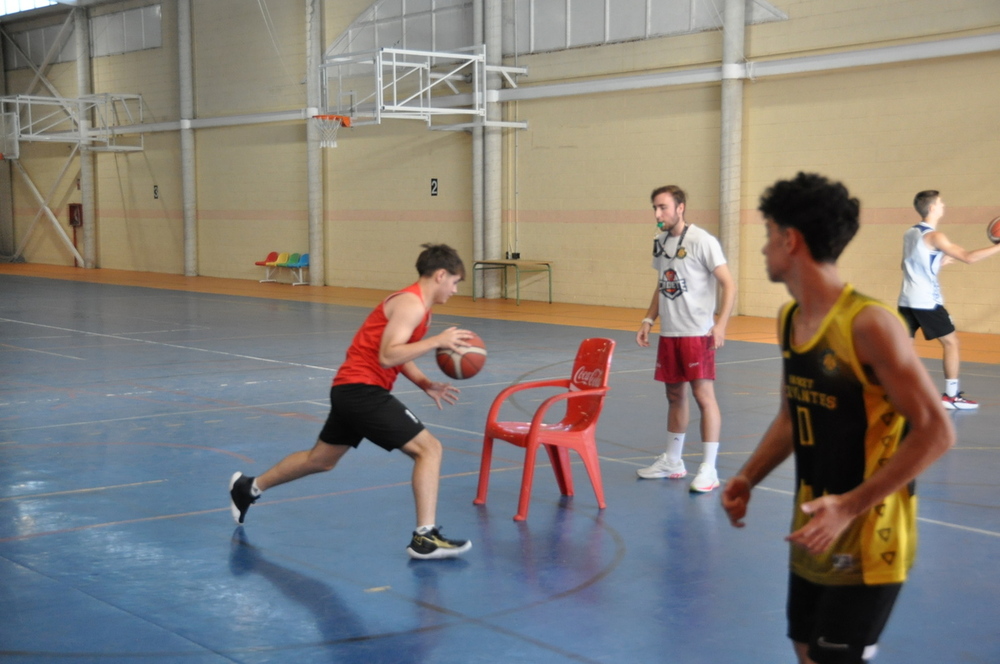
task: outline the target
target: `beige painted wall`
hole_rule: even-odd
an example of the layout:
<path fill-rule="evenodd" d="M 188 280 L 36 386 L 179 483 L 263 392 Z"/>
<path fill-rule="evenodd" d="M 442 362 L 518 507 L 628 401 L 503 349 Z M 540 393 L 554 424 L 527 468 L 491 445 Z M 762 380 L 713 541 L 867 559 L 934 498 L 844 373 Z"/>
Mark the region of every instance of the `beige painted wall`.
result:
<path fill-rule="evenodd" d="M 916 219 L 909 202 L 917 189 L 939 188 L 949 206 L 942 229 L 969 249 L 985 244 L 984 221 L 1000 213 L 1000 115 L 1000 62 L 995 53 L 745 82 L 740 313 L 771 316 L 786 297 L 783 288 L 765 281 L 759 251 L 763 238 L 756 202 L 765 186 L 805 168 L 843 180 L 863 204 L 862 230 L 841 261 L 844 275 L 867 293 L 894 302 L 898 288 L 901 232 Z M 506 107 L 506 118 L 529 121 L 529 130 L 504 132 L 504 250 L 553 261 L 556 301 L 645 308 L 656 279 L 648 264 L 654 227 L 648 196 L 653 187 L 673 181 L 688 190 L 688 219 L 717 233 L 720 103 L 718 83 L 521 102 Z M 422 242 L 447 242 L 472 259 L 471 140 L 466 133 L 429 131 L 420 122 L 388 121 L 379 126 L 343 130 L 338 149 L 324 151 L 325 280 L 332 285 L 391 289 L 412 280 L 414 260 Z M 197 130 L 196 147 L 199 273 L 250 280 L 262 277 L 254 262 L 271 250 L 308 251 L 305 124 L 293 122 Z M 268 3 L 274 32 L 269 34 L 258 9 L 238 0 L 193 0 L 196 113 L 199 119 L 304 108 L 305 2 Z M 751 27 L 746 38 L 748 59 L 782 58 L 992 32 L 1000 25 L 1000 4 L 992 0 L 913 0 L 873 3 L 862 0 L 777 0 L 791 20 Z M 97 156 L 99 266 L 178 273 L 183 271 L 183 229 L 178 134 L 147 133 L 143 153 Z M 529 71 L 524 86 L 600 77 L 719 65 L 721 33 L 715 32 L 517 58 Z M 177 120 L 176 2 L 163 0 L 163 48 L 93 60 L 95 92 L 142 93 L 148 122 Z M 942 276 L 947 304 L 961 330 L 1000 333 L 1000 295 L 977 285 L 997 278 L 1000 260 L 950 268 Z M 66 145 L 25 145 L 22 162 L 44 192 L 65 162 Z M 27 246 L 28 261 L 73 264 L 43 220 Z M 329 43 L 369 4 L 368 0 L 326 1 L 325 28 Z M 15 177 L 15 234 L 22 237 L 38 208 Z M 48 73 L 64 96 L 75 95 L 75 70 L 67 63 Z M 543 301 L 548 295 L 545 279 L 534 275 L 526 278 L 522 296 Z M 73 181 L 57 190 L 60 219 L 66 203 L 80 200 Z M 9 94 L 16 94 L 32 78 L 29 71 L 8 72 Z M 104 13 L 145 4 L 131 0 L 99 9 Z M 430 178 L 439 178 L 439 196 L 430 197 Z"/>
<path fill-rule="evenodd" d="M 918 189 L 940 188 L 950 208 L 942 229 L 967 248 L 985 245 L 984 222 L 1000 213 L 1000 164 L 994 159 L 1000 135 L 996 111 L 1000 87 L 983 83 L 998 80 L 1000 61 L 992 54 L 746 82 L 745 89 L 740 314 L 771 316 L 787 297 L 783 287 L 766 282 L 759 251 L 764 238 L 756 204 L 765 187 L 800 170 L 814 170 L 843 181 L 863 203 L 862 230 L 841 261 L 844 276 L 863 290 L 892 303 L 898 294 L 902 231 L 917 220 L 910 203 Z M 556 300 L 645 307 L 655 278 L 649 266 L 649 240 L 655 232 L 647 192 L 670 181 L 685 187 L 689 196 L 689 220 L 718 232 L 719 102 L 718 84 L 564 98 L 518 103 L 513 112 L 531 127 L 508 142 L 515 166 L 508 169 L 508 245 L 513 237 L 522 256 L 556 258 Z M 945 7 L 936 2 L 882 3 L 778 2 L 793 20 L 753 27 L 749 32 L 747 58 L 800 56 L 845 47 L 878 47 L 918 37 L 948 37 L 972 34 L 1000 23 L 1000 4 L 968 1 Z M 719 64 L 717 32 L 662 40 L 524 57 L 519 63 L 529 67 L 528 85 L 589 76 Z M 1000 273 L 1000 261 L 950 267 L 941 275 L 947 303 L 961 330 L 1000 332 L 1000 297 L 970 285 Z M 531 296 L 542 300 L 545 286 L 538 279 Z"/>
<path fill-rule="evenodd" d="M 985 223 L 1000 212 L 1000 164 L 993 156 L 1000 147 L 1000 125 L 996 111 L 1000 102 L 998 86 L 981 84 L 1000 78 L 1000 60 L 993 54 L 902 66 L 868 68 L 856 71 L 763 81 L 747 86 L 750 115 L 745 138 L 746 151 L 754 156 L 746 165 L 744 209 L 753 210 L 757 194 L 775 180 L 801 169 L 822 172 L 843 181 L 862 202 L 862 229 L 841 260 L 843 274 L 859 288 L 886 301 L 895 301 L 900 283 L 901 234 L 918 219 L 911 205 L 914 194 L 923 189 L 939 189 L 949 209 L 940 227 L 952 240 L 970 249 L 986 245 Z M 1000 332 L 1000 316 L 986 314 L 990 310 L 1000 312 L 1000 296 L 970 285 L 1000 276 L 999 261 L 985 261 L 971 266 L 957 265 L 946 268 L 941 277 L 946 303 L 961 329 L 980 332 Z M 755 282 L 741 284 L 744 313 L 756 315 L 772 314 L 780 298 L 771 287 Z M 748 252 L 744 254 L 745 271 L 753 263 L 753 246 L 761 246 L 761 230 L 752 228 L 754 217 L 748 214 L 744 236 Z"/>
<path fill-rule="evenodd" d="M 338 148 L 325 151 L 326 168 L 327 272 L 330 283 L 345 286 L 390 289 L 416 277 L 415 262 L 422 243 L 444 243 L 454 247 L 469 265 L 472 255 L 471 137 L 465 133 L 430 131 L 420 122 L 397 121 L 380 125 L 341 130 L 345 137 L 338 139 Z M 471 277 L 459 287 L 459 294 L 471 295 Z M 431 178 L 439 180 L 438 196 L 431 196 Z"/>
<path fill-rule="evenodd" d="M 519 104 L 519 117 L 529 119 L 529 130 L 518 136 L 512 152 L 517 171 L 508 187 L 514 194 L 509 214 L 508 244 L 525 258 L 542 258 L 556 260 L 554 272 L 555 299 L 567 302 L 643 307 L 647 306 L 657 277 L 650 267 L 652 239 L 657 233 L 648 195 L 658 185 L 677 183 L 688 193 L 688 219 L 718 232 L 719 86 L 700 86 L 620 94 L 603 94 L 570 99 L 553 99 Z M 541 276 L 527 292 L 539 299 L 548 292 Z"/>

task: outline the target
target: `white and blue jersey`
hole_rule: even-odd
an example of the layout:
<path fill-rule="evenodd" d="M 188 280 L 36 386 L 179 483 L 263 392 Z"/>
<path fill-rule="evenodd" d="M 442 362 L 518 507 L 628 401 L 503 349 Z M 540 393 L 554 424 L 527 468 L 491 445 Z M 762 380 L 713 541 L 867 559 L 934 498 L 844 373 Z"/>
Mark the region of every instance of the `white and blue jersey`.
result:
<path fill-rule="evenodd" d="M 907 230 L 904 234 L 903 256 L 902 263 L 903 281 L 898 302 L 899 306 L 915 309 L 932 310 L 944 304 L 938 277 L 944 256 L 942 251 L 929 247 L 924 241 L 924 236 L 935 229 L 921 222 Z"/>

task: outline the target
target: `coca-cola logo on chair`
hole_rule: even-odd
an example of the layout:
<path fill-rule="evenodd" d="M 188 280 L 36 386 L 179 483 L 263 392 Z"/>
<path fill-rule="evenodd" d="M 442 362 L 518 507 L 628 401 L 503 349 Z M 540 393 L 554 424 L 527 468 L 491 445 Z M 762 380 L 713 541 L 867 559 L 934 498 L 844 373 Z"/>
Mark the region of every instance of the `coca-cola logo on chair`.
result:
<path fill-rule="evenodd" d="M 588 369 L 585 367 L 579 367 L 574 375 L 573 380 L 574 384 L 582 385 L 593 388 L 602 387 L 603 370 L 599 368 Z"/>

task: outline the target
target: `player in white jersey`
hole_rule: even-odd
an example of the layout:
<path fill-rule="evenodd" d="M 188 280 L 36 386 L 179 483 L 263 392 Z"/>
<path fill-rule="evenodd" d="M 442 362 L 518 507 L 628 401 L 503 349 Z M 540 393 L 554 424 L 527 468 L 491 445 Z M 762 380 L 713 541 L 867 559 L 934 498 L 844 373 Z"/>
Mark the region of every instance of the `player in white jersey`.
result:
<path fill-rule="evenodd" d="M 684 478 L 688 472 L 681 457 L 689 417 L 688 384 L 701 412 L 701 433 L 703 444 L 703 460 L 690 487 L 692 492 L 708 493 L 720 485 L 715 464 L 721 432 L 721 416 L 714 391 L 715 369 L 715 351 L 723 346 L 726 328 L 735 300 L 736 288 L 718 240 L 707 232 L 688 223 L 684 218 L 686 195 L 678 186 L 670 185 L 653 190 L 651 197 L 657 223 L 662 233 L 654 239 L 652 266 L 657 272 L 658 280 L 650 305 L 637 333 L 637 343 L 643 347 L 649 347 L 649 335 L 656 318 L 662 318 L 655 379 L 665 383 L 668 403 L 667 448 L 649 467 L 638 469 L 637 474 L 643 478 Z M 717 286 L 721 286 L 722 302 L 717 320 L 715 316 Z"/>
<path fill-rule="evenodd" d="M 970 264 L 1000 253 L 1000 244 L 969 251 L 952 242 L 937 227 L 945 211 L 945 205 L 937 190 L 924 190 L 914 197 L 914 206 L 922 221 L 905 232 L 902 263 L 903 279 L 898 305 L 899 312 L 908 324 L 912 336 L 920 328 L 927 340 L 937 339 L 943 347 L 943 364 L 945 379 L 945 390 L 941 397 L 944 408 L 963 410 L 978 408 L 978 403 L 965 397 L 959 389 L 959 368 L 960 364 L 959 343 L 954 324 L 945 307 L 938 277 L 941 267 L 955 260 Z"/>

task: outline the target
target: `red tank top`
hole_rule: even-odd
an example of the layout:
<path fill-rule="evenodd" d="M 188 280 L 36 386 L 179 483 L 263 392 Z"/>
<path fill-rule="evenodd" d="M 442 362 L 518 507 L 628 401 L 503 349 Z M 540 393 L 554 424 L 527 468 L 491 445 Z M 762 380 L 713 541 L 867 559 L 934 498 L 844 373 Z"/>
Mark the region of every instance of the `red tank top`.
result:
<path fill-rule="evenodd" d="M 391 390 L 402 366 L 383 368 L 378 361 L 382 336 L 388 321 L 384 311 L 385 305 L 392 298 L 403 293 L 415 293 L 423 304 L 423 296 L 418 283 L 414 284 L 389 296 L 371 312 L 356 334 L 346 354 L 346 358 L 333 379 L 333 385 L 360 384 L 376 385 Z M 408 342 L 412 343 L 421 340 L 429 327 L 432 314 L 428 310 L 423 320 L 415 329 Z"/>

